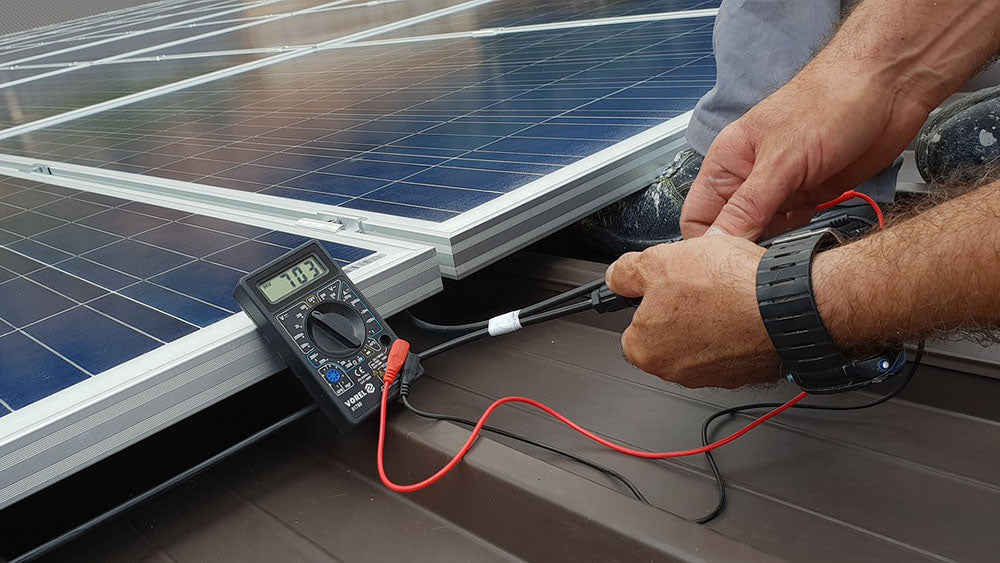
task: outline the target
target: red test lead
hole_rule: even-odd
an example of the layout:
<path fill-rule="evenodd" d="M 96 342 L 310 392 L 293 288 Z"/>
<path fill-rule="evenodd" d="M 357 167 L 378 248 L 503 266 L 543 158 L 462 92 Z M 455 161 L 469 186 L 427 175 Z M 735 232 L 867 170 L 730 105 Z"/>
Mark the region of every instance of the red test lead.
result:
<path fill-rule="evenodd" d="M 662 459 L 691 456 L 708 453 L 739 438 L 758 426 L 795 405 L 808 396 L 807 392 L 802 392 L 780 406 L 769 412 L 727 437 L 707 445 L 691 449 L 661 452 L 650 452 L 628 448 L 601 437 L 577 424 L 545 404 L 527 398 L 514 396 L 497 399 L 486 409 L 463 446 L 448 463 L 432 476 L 412 485 L 400 485 L 391 481 L 386 474 L 384 464 L 384 450 L 386 427 L 386 412 L 390 387 L 405 364 L 409 351 L 409 344 L 399 338 L 393 345 L 390 353 L 381 400 L 377 461 L 379 475 L 384 485 L 395 492 L 406 493 L 418 491 L 438 481 L 459 463 L 473 446 L 488 419 L 497 408 L 508 403 L 522 403 L 540 409 L 582 435 L 612 450 L 631 456 L 648 459 Z M 884 227 L 884 216 L 878 205 L 871 197 L 850 189 L 839 197 L 818 206 L 817 211 L 828 209 L 854 198 L 861 198 L 874 208 L 880 227 Z"/>

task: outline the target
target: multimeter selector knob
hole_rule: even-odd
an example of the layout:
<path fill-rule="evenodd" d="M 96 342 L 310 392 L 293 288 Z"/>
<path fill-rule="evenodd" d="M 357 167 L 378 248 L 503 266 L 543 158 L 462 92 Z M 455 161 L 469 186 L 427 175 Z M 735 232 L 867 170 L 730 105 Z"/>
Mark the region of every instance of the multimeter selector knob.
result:
<path fill-rule="evenodd" d="M 308 331 L 313 342 L 321 349 L 334 356 L 345 356 L 350 355 L 362 348 L 366 335 L 366 328 L 364 320 L 355 309 L 343 303 L 322 303 L 311 311 L 307 323 Z"/>

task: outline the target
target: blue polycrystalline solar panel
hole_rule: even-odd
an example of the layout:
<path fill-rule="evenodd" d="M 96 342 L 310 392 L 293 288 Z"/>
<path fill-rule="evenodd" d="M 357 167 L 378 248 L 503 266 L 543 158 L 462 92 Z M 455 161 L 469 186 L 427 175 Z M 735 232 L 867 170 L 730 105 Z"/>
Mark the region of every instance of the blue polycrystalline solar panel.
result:
<path fill-rule="evenodd" d="M 0 141 L 1 152 L 304 200 L 436 222 L 445 221 L 692 109 L 701 95 L 714 85 L 715 69 L 711 51 L 712 18 L 698 18 L 383 46 L 373 46 L 325 51 Z"/>
<path fill-rule="evenodd" d="M 5 78 L 14 79 L 25 77 L 18 71 L 0 71 L 0 99 L 5 100 L 0 106 L 0 128 L 16 126 L 109 100 L 258 59 L 266 55 L 241 55 L 222 59 L 212 58 L 197 58 L 186 60 L 164 60 L 152 62 L 136 62 L 90 66 L 2 88 Z M 45 71 L 33 70 L 28 72 L 36 73 Z"/>
<path fill-rule="evenodd" d="M 470 31 L 489 28 L 523 26 L 592 19 L 718 8 L 722 0 L 581 0 L 570 2 L 563 0 L 503 0 L 482 5 L 432 21 L 423 23 L 385 35 L 385 39 Z"/>
<path fill-rule="evenodd" d="M 232 291 L 241 276 L 303 243 L 304 237 L 116 198 L 17 179 L 0 178 L 0 410 L 17 409 L 238 312 Z M 323 244 L 343 266 L 373 254 L 370 250 L 333 243 Z"/>

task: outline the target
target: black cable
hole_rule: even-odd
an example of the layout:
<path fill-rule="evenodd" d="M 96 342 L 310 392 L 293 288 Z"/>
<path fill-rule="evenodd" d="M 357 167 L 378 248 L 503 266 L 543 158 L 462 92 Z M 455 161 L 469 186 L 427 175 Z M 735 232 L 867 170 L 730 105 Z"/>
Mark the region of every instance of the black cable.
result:
<path fill-rule="evenodd" d="M 857 405 L 844 406 L 826 405 L 796 404 L 791 408 L 811 410 L 838 411 L 848 411 L 866 409 L 880 405 L 894 398 L 906 388 L 912 380 L 916 371 L 920 365 L 924 354 L 924 342 L 920 342 L 913 360 L 904 374 L 898 387 L 889 393 L 873 401 Z M 711 451 L 704 453 L 718 488 L 718 499 L 714 508 L 702 517 L 692 519 L 692 521 L 701 524 L 707 523 L 719 516 L 724 509 L 727 501 L 726 486 L 717 463 Z M 702 426 L 701 435 L 703 445 L 708 445 L 710 441 L 709 429 L 712 422 L 722 417 L 750 410 L 779 408 L 784 403 L 755 403 L 728 408 L 718 411 L 705 420 Z"/>
<path fill-rule="evenodd" d="M 520 318 L 520 325 L 524 327 L 581 312 L 591 310 L 593 306 L 590 300 L 578 303 Z M 488 329 L 483 328 L 442 343 L 418 354 L 420 359 L 424 360 L 460 346 L 489 336 Z"/>
<path fill-rule="evenodd" d="M 579 297 L 589 294 L 604 284 L 604 278 L 597 279 L 575 288 L 532 305 L 520 309 L 519 316 L 525 317 L 540 313 Z M 428 322 L 420 319 L 407 310 L 404 312 L 409 320 L 418 328 L 426 331 L 447 334 L 463 334 L 488 328 L 488 321 L 482 321 L 458 325 L 442 325 Z"/>
<path fill-rule="evenodd" d="M 251 445 L 258 442 L 284 427 L 317 410 L 315 403 L 301 408 L 291 414 L 214 455 L 152 488 L 131 498 L 109 510 L 87 521 L 35 548 L 9 561 L 8 563 L 21 563 L 35 559 L 50 552 L 112 519 L 133 507 L 169 489 L 178 484 L 203 472 L 212 466 Z"/>
<path fill-rule="evenodd" d="M 617 471 L 601 465 L 569 452 L 541 442 L 492 426 L 484 425 L 482 429 L 556 454 L 592 468 L 622 483 L 640 501 L 646 504 L 650 504 L 648 500 L 631 481 Z M 407 395 L 400 394 L 400 399 L 406 408 L 411 412 L 424 418 L 441 421 L 449 421 L 471 427 L 475 427 L 478 423 L 474 421 L 455 416 L 424 411 L 414 406 L 410 403 Z"/>

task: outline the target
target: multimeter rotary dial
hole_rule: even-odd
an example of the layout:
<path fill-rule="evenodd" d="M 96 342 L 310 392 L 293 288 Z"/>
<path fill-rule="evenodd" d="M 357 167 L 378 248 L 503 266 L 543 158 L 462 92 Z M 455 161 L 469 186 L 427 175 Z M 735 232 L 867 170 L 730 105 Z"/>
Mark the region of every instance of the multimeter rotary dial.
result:
<path fill-rule="evenodd" d="M 337 357 L 349 356 L 360 350 L 364 344 L 366 336 L 366 328 L 365 323 L 360 313 L 350 306 L 341 302 L 324 302 L 312 309 L 309 314 L 307 321 L 307 330 L 312 340 L 319 348 L 327 353 Z"/>

